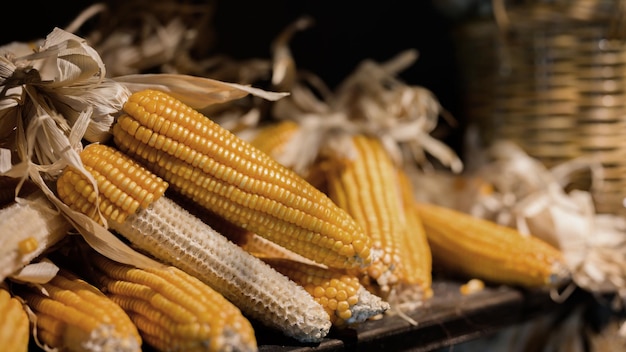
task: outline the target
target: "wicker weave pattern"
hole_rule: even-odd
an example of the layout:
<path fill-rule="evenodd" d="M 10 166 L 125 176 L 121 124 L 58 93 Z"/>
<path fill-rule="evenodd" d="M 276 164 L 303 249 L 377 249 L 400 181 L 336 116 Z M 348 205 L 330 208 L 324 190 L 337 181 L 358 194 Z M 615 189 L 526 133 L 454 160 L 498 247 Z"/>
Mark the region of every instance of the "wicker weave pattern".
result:
<path fill-rule="evenodd" d="M 624 211 L 623 200 L 626 196 L 626 93 L 626 34 L 623 28 L 626 15 L 626 5 L 620 0 L 562 0 L 549 2 L 532 1 L 507 9 L 508 26 L 505 30 L 493 20 L 468 23 L 459 31 L 459 44 L 461 70 L 465 75 L 467 119 L 482 131 L 483 143 L 487 146 L 497 139 L 507 139 L 515 141 L 529 154 L 550 167 L 579 156 L 588 156 L 603 166 L 602 183 L 593 185 L 592 192 L 599 213 L 615 213 Z M 582 176 L 576 187 L 589 187 L 588 179 Z"/>

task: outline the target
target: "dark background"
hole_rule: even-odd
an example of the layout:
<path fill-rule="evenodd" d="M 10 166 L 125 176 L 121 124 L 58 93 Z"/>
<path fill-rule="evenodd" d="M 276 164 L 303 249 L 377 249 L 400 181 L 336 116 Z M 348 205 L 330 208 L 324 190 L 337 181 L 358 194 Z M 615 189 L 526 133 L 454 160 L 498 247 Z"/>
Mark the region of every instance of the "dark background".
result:
<path fill-rule="evenodd" d="M 460 105 L 459 78 L 452 34 L 457 19 L 442 4 L 447 2 L 442 0 L 355 2 L 302 0 L 298 1 L 279 0 L 260 1 L 216 0 L 216 14 L 214 20 L 217 37 L 216 50 L 236 58 L 269 57 L 271 41 L 289 24 L 302 15 L 309 15 L 316 21 L 313 27 L 297 33 L 290 43 L 297 65 L 320 76 L 332 88 L 353 71 L 361 60 L 370 59 L 381 62 L 388 60 L 406 49 L 415 48 L 419 53 L 419 58 L 415 64 L 400 74 L 400 78 L 408 83 L 422 86 L 432 91 L 444 107 L 456 117 L 459 126 L 448 132 L 444 138 L 447 143 L 457 150 L 461 147 L 463 116 Z M 95 1 L 79 0 L 64 5 L 51 1 L 34 4 L 25 1 L 13 3 L 13 11 L 4 15 L 20 18 L 17 22 L 6 20 L 0 23 L 1 43 L 13 41 L 25 41 L 46 36 L 55 26 L 63 28 L 75 18 L 79 12 Z"/>

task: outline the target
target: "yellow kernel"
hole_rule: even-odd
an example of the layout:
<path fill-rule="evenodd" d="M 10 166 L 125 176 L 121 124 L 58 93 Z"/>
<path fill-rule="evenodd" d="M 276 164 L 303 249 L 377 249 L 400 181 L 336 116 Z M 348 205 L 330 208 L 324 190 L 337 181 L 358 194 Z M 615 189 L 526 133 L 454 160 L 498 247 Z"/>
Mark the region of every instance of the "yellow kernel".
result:
<path fill-rule="evenodd" d="M 478 292 L 484 289 L 484 283 L 482 280 L 476 279 L 471 279 L 460 287 L 460 292 L 464 295 L 468 295 L 473 293 Z"/>
<path fill-rule="evenodd" d="M 27 238 L 22 240 L 18 243 L 18 250 L 20 255 L 25 255 L 32 252 L 36 250 L 38 246 L 38 242 L 36 238 L 31 236 Z"/>
<path fill-rule="evenodd" d="M 325 293 L 325 291 L 322 287 L 318 286 L 316 287 L 315 287 L 312 294 L 315 298 L 319 298 L 324 297 Z"/>
<path fill-rule="evenodd" d="M 344 312 L 342 311 L 349 310 L 350 308 L 350 306 L 348 302 L 346 301 L 338 301 L 336 310 L 339 312 Z"/>
<path fill-rule="evenodd" d="M 338 303 L 336 299 L 328 299 L 328 301 L 326 305 L 329 309 L 333 310 L 337 310 Z"/>
<path fill-rule="evenodd" d="M 335 297 L 338 301 L 346 301 L 348 297 L 348 295 L 346 291 L 344 290 L 338 290 Z"/>
<path fill-rule="evenodd" d="M 352 311 L 348 309 L 349 310 L 346 310 L 338 312 L 338 317 L 344 320 L 347 320 L 351 318 L 352 316 Z"/>

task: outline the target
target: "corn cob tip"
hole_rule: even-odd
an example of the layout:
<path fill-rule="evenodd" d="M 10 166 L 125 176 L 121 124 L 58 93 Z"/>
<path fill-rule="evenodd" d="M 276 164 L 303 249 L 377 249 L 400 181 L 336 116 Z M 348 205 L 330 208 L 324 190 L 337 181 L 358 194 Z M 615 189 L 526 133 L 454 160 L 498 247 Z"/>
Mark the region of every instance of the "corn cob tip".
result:
<path fill-rule="evenodd" d="M 553 261 L 552 266 L 551 275 L 549 275 L 546 285 L 549 287 L 558 287 L 562 285 L 571 280 L 571 271 L 567 266 L 564 261 Z"/>
<path fill-rule="evenodd" d="M 68 326 L 63 337 L 68 341 L 82 341 L 79 347 L 86 351 L 107 351 L 130 352 L 136 352 L 141 351 L 141 343 L 139 339 L 134 336 L 122 336 L 117 330 L 116 326 L 112 324 L 102 324 L 86 334 L 84 330 L 72 325 Z"/>
<path fill-rule="evenodd" d="M 390 309 L 390 304 L 382 299 L 382 298 L 368 291 L 368 290 L 361 286 L 358 291 L 358 302 L 350 308 L 352 315 L 349 319 L 345 320 L 345 323 L 349 325 L 360 323 L 384 313 Z"/>

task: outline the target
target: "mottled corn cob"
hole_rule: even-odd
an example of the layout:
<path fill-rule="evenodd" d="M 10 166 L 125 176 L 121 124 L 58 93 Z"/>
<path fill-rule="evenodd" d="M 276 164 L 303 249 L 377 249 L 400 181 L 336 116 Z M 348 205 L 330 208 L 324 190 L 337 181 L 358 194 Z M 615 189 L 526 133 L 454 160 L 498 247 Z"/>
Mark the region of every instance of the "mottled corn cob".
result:
<path fill-rule="evenodd" d="M 6 288 L 0 287 L 0 318 L 0 345 L 4 351 L 19 352 L 28 352 L 28 347 L 30 334 L 29 325 L 29 320 L 26 312 L 20 301 L 16 298 L 12 296 Z"/>
<path fill-rule="evenodd" d="M 349 274 L 339 269 L 325 268 L 314 264 L 310 264 L 282 258 L 275 258 L 261 257 L 266 263 L 304 287 L 327 311 L 334 326 L 339 328 L 360 323 L 383 313 L 389 309 L 389 304 L 365 289 L 360 283 L 358 277 Z"/>
<path fill-rule="evenodd" d="M 49 248 L 63 239 L 72 226 L 58 211 L 53 209 L 52 205 L 41 191 L 36 191 L 17 202 L 0 209 L 0 281 L 13 274 L 36 258 Z"/>
<path fill-rule="evenodd" d="M 155 187 L 153 182 L 148 182 L 150 189 L 140 186 L 147 181 L 147 176 L 138 178 L 139 169 L 148 172 L 121 152 L 103 145 L 91 144 L 84 148 L 80 155 L 84 166 L 96 179 L 100 192 L 100 198 L 96 197 L 92 186 L 86 182 L 86 178 L 71 168 L 67 168 L 57 180 L 57 188 L 60 198 L 71 208 L 89 213 L 89 209 L 99 209 L 108 221 L 109 226 L 127 239 L 138 249 L 164 262 L 177 267 L 198 278 L 226 297 L 247 315 L 298 340 L 308 342 L 321 340 L 329 331 L 331 324 L 327 313 L 305 290 L 220 234 L 177 204 L 165 197 L 158 197 L 163 193 L 161 186 Z M 112 205 L 136 193 L 153 201 L 129 215 Z M 91 210 L 91 215 L 98 219 L 97 211 Z M 157 190 L 150 198 L 151 188 Z M 123 204 L 136 204 L 124 200 Z"/>
<path fill-rule="evenodd" d="M 138 328 L 141 335 L 145 342 L 161 351 L 258 351 L 256 340 L 252 326 L 239 309 L 220 294 L 196 278 L 174 267 L 141 269 L 115 262 L 93 252 L 90 256 L 96 285 L 112 300 L 124 309 Z"/>
<path fill-rule="evenodd" d="M 22 285 L 15 285 L 17 295 L 25 300 L 26 304 L 35 314 L 38 340 L 47 347 L 70 351 L 91 351 L 95 352 L 104 351 L 140 351 L 142 342 L 136 327 L 122 308 L 107 297 L 95 287 L 66 270 L 61 269 L 53 279 L 38 287 Z"/>
<path fill-rule="evenodd" d="M 351 217 L 324 194 L 302 178 L 267 155 L 218 125 L 203 115 L 163 92 L 148 90 L 134 93 L 124 106 L 124 113 L 113 127 L 114 142 L 122 151 L 135 158 L 155 173 L 170 183 L 172 189 L 229 221 L 319 263 L 330 266 L 348 268 L 365 266 L 371 261 L 369 239 Z"/>
<path fill-rule="evenodd" d="M 492 282 L 530 287 L 551 287 L 561 284 L 570 277 L 561 252 L 556 248 L 534 236 L 525 236 L 514 229 L 449 208 L 425 203 L 416 203 L 415 206 L 423 222 L 432 252 L 434 262 L 455 273 Z"/>
<path fill-rule="evenodd" d="M 379 295 L 386 297 L 394 286 L 398 283 L 398 274 L 402 265 L 400 249 L 401 235 L 406 226 L 402 198 L 398 184 L 398 178 L 395 165 L 378 139 L 362 135 L 355 135 L 352 139 L 355 148 L 356 156 L 345 163 L 329 170 L 328 179 L 329 195 L 339 206 L 347 211 L 364 230 L 371 240 L 373 261 L 371 265 L 365 269 L 365 279 L 371 279 L 378 288 L 374 288 Z M 366 286 L 371 286 L 366 281 Z"/>

